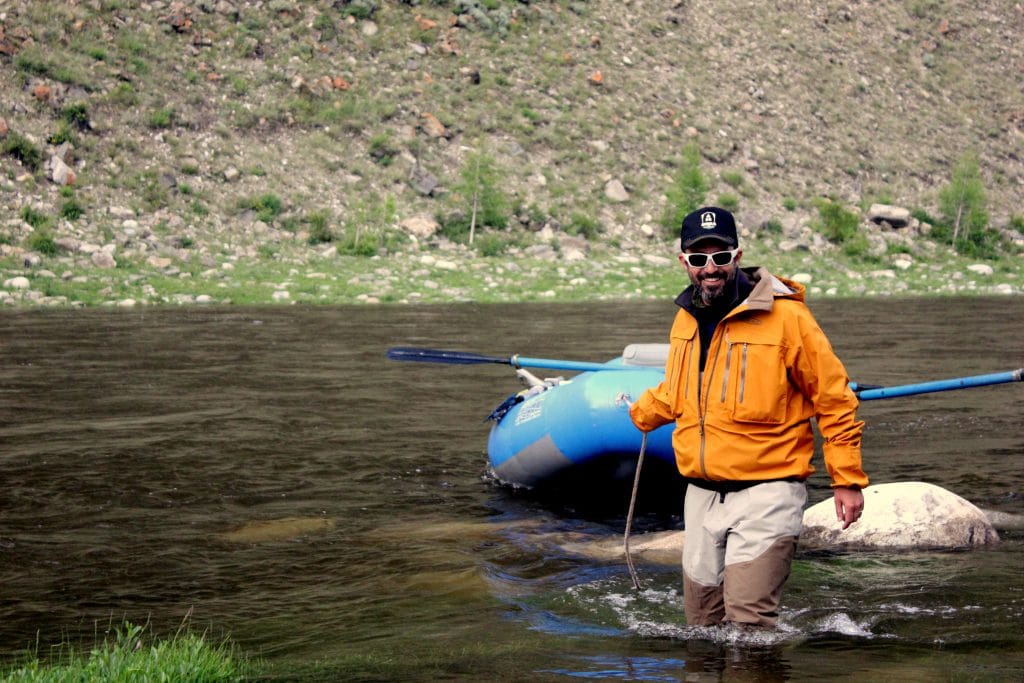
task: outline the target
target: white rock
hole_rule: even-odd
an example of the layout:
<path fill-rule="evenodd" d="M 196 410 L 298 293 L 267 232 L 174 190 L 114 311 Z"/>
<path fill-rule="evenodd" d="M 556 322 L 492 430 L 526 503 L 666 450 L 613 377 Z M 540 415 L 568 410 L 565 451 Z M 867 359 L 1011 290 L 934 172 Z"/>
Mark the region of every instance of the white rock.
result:
<path fill-rule="evenodd" d="M 430 237 L 436 233 L 440 226 L 436 220 L 430 216 L 426 215 L 415 215 L 402 220 L 399 225 L 404 231 L 418 238 L 426 238 Z"/>
<path fill-rule="evenodd" d="M 813 276 L 809 273 L 804 273 L 802 272 L 793 274 L 790 279 L 798 283 L 806 285 L 811 283 L 813 280 Z"/>
<path fill-rule="evenodd" d="M 912 267 L 913 263 L 909 258 L 898 258 L 892 263 L 895 267 L 901 270 L 907 270 Z"/>
<path fill-rule="evenodd" d="M 629 193 L 620 181 L 616 179 L 612 179 L 605 184 L 604 191 L 606 197 L 613 202 L 625 202 L 629 201 L 630 197 Z"/>
<path fill-rule="evenodd" d="M 92 263 L 97 267 L 103 269 L 111 269 L 116 268 L 117 263 L 114 257 L 108 251 L 100 250 L 92 253 L 90 258 Z"/>
<path fill-rule="evenodd" d="M 196 296 L 194 301 L 198 304 L 208 304 L 213 302 L 213 297 L 209 295 L 203 294 L 199 294 L 201 295 Z"/>
<path fill-rule="evenodd" d="M 985 276 L 989 276 L 994 274 L 994 269 L 988 264 L 979 263 L 967 266 L 967 270 L 973 273 Z"/>
<path fill-rule="evenodd" d="M 28 289 L 31 285 L 30 281 L 25 276 L 18 276 L 4 281 L 4 287 L 12 289 Z"/>
<path fill-rule="evenodd" d="M 877 548 L 966 548 L 997 543 L 998 535 L 985 513 L 968 501 L 945 489 L 925 482 L 900 482 L 868 486 L 864 491 L 865 503 L 863 517 L 844 531 L 836 517 L 834 501 L 830 498 L 805 510 L 801 543 L 813 547 L 826 547 L 846 545 Z"/>

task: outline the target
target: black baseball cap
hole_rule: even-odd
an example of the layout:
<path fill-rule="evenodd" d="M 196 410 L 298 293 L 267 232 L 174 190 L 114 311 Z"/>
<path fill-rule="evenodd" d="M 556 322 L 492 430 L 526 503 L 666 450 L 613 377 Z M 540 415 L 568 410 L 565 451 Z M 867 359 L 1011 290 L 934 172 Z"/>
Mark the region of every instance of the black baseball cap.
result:
<path fill-rule="evenodd" d="M 701 208 L 687 215 L 682 222 L 680 237 L 681 249 L 686 249 L 703 240 L 712 239 L 719 241 L 731 247 L 738 247 L 738 240 L 734 217 L 729 211 L 716 207 L 710 206 Z"/>

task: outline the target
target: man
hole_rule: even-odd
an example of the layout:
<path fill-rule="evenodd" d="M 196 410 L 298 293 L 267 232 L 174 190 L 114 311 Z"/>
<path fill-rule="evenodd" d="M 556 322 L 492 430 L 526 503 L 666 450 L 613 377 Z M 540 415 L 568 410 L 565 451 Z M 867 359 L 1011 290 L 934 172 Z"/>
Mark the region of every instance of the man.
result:
<path fill-rule="evenodd" d="M 855 418 L 858 401 L 849 387 L 845 369 L 805 304 L 802 285 L 774 276 L 763 268 L 740 269 L 741 255 L 733 216 L 722 208 L 704 207 L 686 216 L 682 222 L 680 259 L 692 283 L 675 300 L 680 308 L 670 332 L 670 348 L 664 381 L 644 393 L 629 409 L 634 424 L 645 433 L 674 420 L 673 444 L 678 468 L 687 485 L 684 507 L 685 538 L 683 556 L 684 604 L 687 622 L 694 625 L 735 624 L 770 626 L 776 624 L 782 587 L 788 577 L 801 526 L 814 447 L 811 418 L 815 418 L 824 439 L 824 460 L 832 482 L 837 516 L 845 529 L 859 518 L 865 502 L 861 490 L 869 482 L 861 467 L 860 447 L 863 424 Z"/>

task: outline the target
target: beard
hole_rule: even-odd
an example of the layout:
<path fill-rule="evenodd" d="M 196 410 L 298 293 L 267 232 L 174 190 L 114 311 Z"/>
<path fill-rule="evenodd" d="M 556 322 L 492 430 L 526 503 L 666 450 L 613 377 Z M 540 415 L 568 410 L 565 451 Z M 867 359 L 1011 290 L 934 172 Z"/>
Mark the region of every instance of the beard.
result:
<path fill-rule="evenodd" d="M 731 303 L 736 275 L 736 269 L 734 268 L 729 271 L 717 270 L 712 276 L 702 272 L 690 277 L 697 298 L 706 306 L 717 306 Z"/>

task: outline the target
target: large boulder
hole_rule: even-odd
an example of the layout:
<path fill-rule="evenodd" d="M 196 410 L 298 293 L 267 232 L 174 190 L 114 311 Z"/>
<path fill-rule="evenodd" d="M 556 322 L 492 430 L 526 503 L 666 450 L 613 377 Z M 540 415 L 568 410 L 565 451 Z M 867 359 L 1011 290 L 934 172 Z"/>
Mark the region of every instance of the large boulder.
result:
<path fill-rule="evenodd" d="M 936 485 L 923 482 L 897 482 L 869 486 L 864 490 L 865 508 L 861 519 L 844 531 L 837 520 L 833 498 L 829 498 L 807 509 L 804 514 L 801 545 L 807 547 L 849 547 L 927 549 L 933 548 L 958 549 L 994 544 L 999 540 L 997 532 L 984 512 L 965 499 Z"/>

